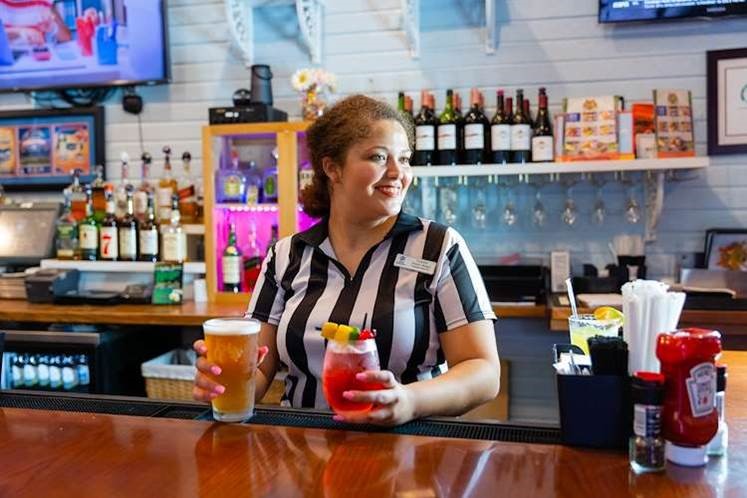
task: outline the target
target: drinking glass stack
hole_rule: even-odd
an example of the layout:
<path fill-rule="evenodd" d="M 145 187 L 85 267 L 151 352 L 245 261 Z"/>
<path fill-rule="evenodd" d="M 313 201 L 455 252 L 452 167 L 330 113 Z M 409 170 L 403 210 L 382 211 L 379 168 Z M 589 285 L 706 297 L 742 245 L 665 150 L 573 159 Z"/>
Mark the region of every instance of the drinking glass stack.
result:
<path fill-rule="evenodd" d="M 627 283 L 622 286 L 624 322 L 623 331 L 623 336 L 629 347 L 629 371 L 631 375 L 638 371 L 660 372 L 660 365 L 655 352 L 657 335 L 662 332 L 676 330 L 685 299 L 685 294 L 681 292 L 668 292 L 669 286 L 659 281 L 647 280 L 637 280 Z"/>

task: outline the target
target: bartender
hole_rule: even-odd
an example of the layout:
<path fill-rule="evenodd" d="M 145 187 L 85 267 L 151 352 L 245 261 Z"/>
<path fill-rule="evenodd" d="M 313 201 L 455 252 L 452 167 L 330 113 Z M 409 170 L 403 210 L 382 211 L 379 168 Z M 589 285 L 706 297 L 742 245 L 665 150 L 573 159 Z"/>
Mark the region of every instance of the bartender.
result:
<path fill-rule="evenodd" d="M 282 361 L 288 368 L 283 403 L 292 407 L 327 409 L 321 386 L 324 341 L 316 329 L 327 321 L 361 325 L 367 315 L 378 334 L 376 340 L 382 370 L 358 374 L 361 381 L 380 384 L 377 390 L 344 392 L 349 401 L 375 404 L 370 412 L 336 417 L 339 421 L 396 425 L 421 417 L 436 415 L 460 415 L 498 395 L 500 370 L 493 325 L 495 316 L 476 265 L 463 238 L 452 228 L 402 212 L 402 204 L 413 177 L 409 162 L 414 129 L 402 115 L 388 105 L 360 94 L 341 100 L 307 130 L 307 140 L 314 172 L 313 184 L 302 192 L 305 213 L 323 219 L 310 229 L 279 241 L 268 253 L 246 315 L 262 322 L 259 341 L 268 351 L 260 363 L 255 399 L 261 399 Z M 225 390 L 208 375 L 220 381 L 219 366 L 207 362 L 205 342 L 200 340 L 194 344 L 199 357 L 193 397 L 208 402 Z"/>

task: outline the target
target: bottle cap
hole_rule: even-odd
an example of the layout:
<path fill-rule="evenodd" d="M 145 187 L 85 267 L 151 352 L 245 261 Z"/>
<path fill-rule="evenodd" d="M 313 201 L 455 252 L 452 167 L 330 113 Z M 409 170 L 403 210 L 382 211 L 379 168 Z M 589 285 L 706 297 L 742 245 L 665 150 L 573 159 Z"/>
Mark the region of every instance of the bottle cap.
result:
<path fill-rule="evenodd" d="M 651 405 L 662 405 L 664 396 L 664 386 L 665 378 L 662 374 L 651 372 L 636 372 L 632 380 L 631 386 L 632 392 L 632 399 L 634 404 Z"/>
<path fill-rule="evenodd" d="M 678 465 L 690 467 L 697 467 L 706 465 L 707 461 L 706 445 L 693 447 L 679 446 L 667 440 L 665 447 L 666 460 Z"/>

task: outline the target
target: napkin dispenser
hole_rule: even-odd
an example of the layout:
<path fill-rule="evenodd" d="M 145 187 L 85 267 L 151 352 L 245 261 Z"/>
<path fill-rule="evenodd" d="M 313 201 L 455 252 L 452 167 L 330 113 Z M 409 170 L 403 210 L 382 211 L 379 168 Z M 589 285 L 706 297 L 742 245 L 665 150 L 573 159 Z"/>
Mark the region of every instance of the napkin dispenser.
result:
<path fill-rule="evenodd" d="M 540 265 L 480 265 L 479 269 L 489 297 L 492 302 L 527 302 L 539 304 L 545 304 L 549 282 L 549 275 L 548 268 Z"/>
<path fill-rule="evenodd" d="M 35 303 L 53 303 L 56 295 L 62 295 L 78 289 L 79 277 L 79 271 L 74 269 L 42 269 L 25 277 L 25 283 L 28 301 Z"/>

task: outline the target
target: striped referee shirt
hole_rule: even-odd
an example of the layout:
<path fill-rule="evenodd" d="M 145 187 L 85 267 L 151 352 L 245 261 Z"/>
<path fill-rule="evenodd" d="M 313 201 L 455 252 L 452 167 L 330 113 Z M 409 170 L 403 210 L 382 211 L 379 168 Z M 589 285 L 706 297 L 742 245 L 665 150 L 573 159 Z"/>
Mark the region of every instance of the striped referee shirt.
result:
<path fill-rule="evenodd" d="M 322 392 L 321 379 L 325 342 L 318 329 L 327 321 L 361 327 L 366 313 L 371 327 L 377 331 L 376 341 L 381 368 L 390 370 L 402 384 L 434 377 L 446 370 L 445 357 L 440 345 L 439 334 L 475 321 L 496 319 L 478 269 L 462 237 L 452 228 L 402 213 L 386 237 L 367 252 L 352 276 L 337 259 L 329 238 L 327 221 L 323 220 L 309 229 L 278 241 L 267 253 L 246 316 L 277 326 L 277 347 L 280 359 L 288 367 L 283 405 L 323 409 L 329 408 Z"/>

